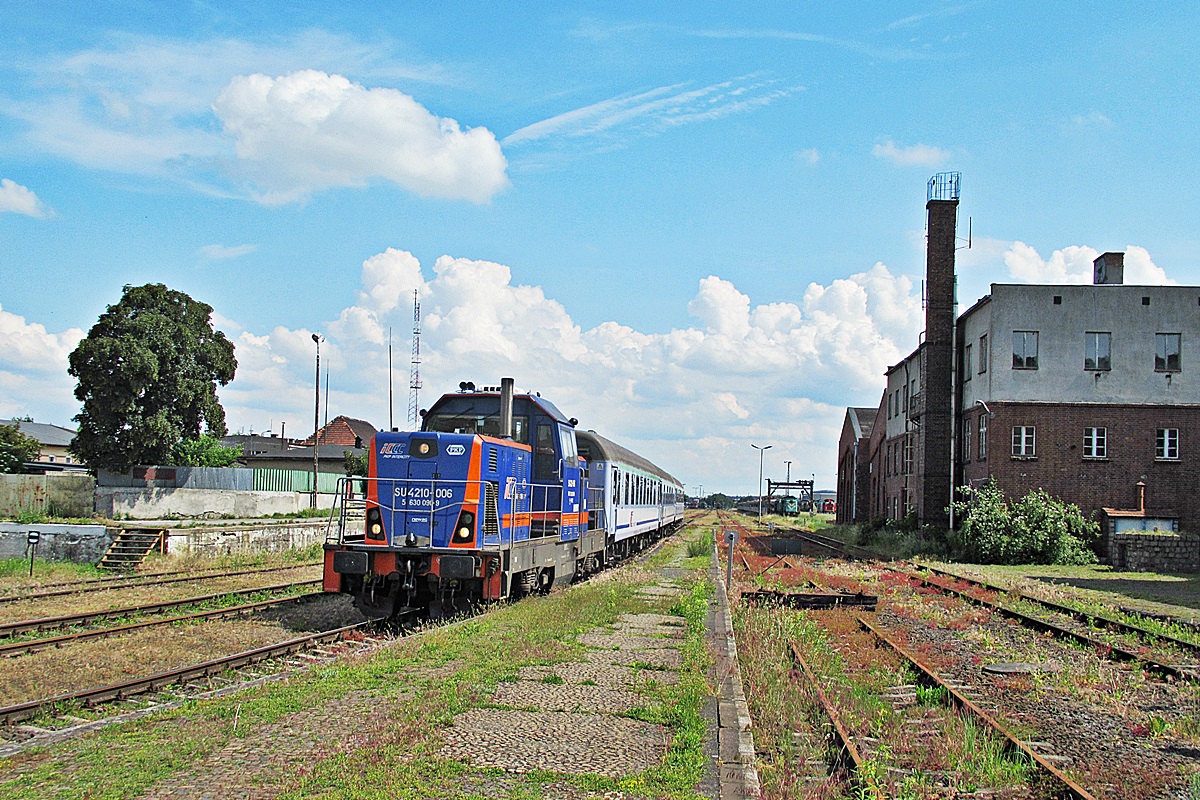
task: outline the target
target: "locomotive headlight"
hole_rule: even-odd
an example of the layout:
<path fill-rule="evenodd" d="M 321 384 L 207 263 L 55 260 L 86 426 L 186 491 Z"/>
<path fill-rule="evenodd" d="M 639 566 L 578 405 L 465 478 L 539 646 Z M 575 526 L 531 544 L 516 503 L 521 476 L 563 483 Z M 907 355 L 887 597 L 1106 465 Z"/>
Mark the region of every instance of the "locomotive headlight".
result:
<path fill-rule="evenodd" d="M 366 516 L 367 530 L 371 538 L 379 539 L 383 537 L 382 515 L 378 507 L 368 509 Z"/>
<path fill-rule="evenodd" d="M 460 515 L 455 529 L 454 540 L 460 542 L 467 542 L 471 541 L 474 535 L 475 514 L 470 511 L 463 511 Z"/>
<path fill-rule="evenodd" d="M 427 442 L 423 442 L 418 445 L 417 451 L 421 455 L 426 455 L 430 452 L 430 447 Z"/>

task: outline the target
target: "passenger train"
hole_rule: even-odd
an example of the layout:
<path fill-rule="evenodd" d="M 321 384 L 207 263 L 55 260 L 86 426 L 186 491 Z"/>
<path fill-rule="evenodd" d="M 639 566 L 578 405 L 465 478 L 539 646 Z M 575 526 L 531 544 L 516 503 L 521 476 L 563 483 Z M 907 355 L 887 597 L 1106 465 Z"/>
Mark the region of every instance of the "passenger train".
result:
<path fill-rule="evenodd" d="M 459 392 L 443 395 L 423 416 L 420 431 L 376 433 L 369 446 L 367 479 L 347 479 L 347 487 L 364 484 L 365 516 L 355 517 L 343 501 L 339 522 L 324 546 L 324 591 L 352 594 L 361 611 L 376 618 L 421 613 L 437 616 L 466 610 L 475 604 L 544 591 L 599 570 L 646 546 L 683 523 L 684 490 L 677 480 L 651 462 L 592 431 L 583 431 L 540 394 L 514 394 L 512 379 L 505 378 L 501 386 L 476 389 L 473 384 L 461 383 Z"/>

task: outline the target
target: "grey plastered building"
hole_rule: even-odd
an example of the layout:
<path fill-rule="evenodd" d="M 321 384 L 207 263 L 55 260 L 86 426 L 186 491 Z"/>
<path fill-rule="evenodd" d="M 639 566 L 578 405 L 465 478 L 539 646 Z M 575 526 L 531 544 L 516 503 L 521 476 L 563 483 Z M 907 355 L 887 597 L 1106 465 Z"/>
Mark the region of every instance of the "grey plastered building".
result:
<path fill-rule="evenodd" d="M 1200 531 L 1200 310 L 1200 286 L 1137 286 L 1124 284 L 1123 253 L 1105 253 L 1096 259 L 1092 284 L 1061 285 L 991 284 L 990 292 L 953 321 L 953 359 L 933 351 L 934 314 L 953 301 L 954 238 L 934 235 L 937 215 L 949 211 L 936 203 L 931 180 L 929 251 L 927 258 L 927 318 L 924 339 L 909 356 L 889 368 L 873 436 L 869 501 L 845 521 L 863 522 L 876 517 L 899 518 L 915 511 L 919 522 L 944 525 L 952 486 L 976 485 L 993 478 L 1011 498 L 1039 488 L 1080 507 L 1086 515 L 1104 518 L 1109 532 L 1144 529 Z M 839 487 L 843 487 L 842 462 L 847 463 L 844 435 L 839 464 Z"/>

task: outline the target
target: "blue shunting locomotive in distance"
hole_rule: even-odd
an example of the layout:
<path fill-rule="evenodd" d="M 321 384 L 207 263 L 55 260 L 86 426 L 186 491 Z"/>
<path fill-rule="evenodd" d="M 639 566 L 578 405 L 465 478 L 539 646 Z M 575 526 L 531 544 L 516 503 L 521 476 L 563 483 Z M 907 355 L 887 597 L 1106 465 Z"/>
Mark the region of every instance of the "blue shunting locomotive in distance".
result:
<path fill-rule="evenodd" d="M 338 526 L 325 543 L 324 590 L 352 594 L 358 607 L 370 616 L 387 617 L 419 612 L 437 616 L 465 610 L 478 603 L 543 591 L 604 568 L 653 542 L 683 522 L 683 485 L 651 462 L 593 432 L 582 432 L 551 403 L 535 394 L 514 394 L 512 379 L 504 379 L 501 386 L 476 390 L 472 384 L 462 383 L 458 393 L 444 395 L 424 414 L 420 431 L 378 433 L 370 443 L 367 479 L 348 479 L 346 487 L 364 484 L 365 516 L 351 515 L 344 491 Z"/>

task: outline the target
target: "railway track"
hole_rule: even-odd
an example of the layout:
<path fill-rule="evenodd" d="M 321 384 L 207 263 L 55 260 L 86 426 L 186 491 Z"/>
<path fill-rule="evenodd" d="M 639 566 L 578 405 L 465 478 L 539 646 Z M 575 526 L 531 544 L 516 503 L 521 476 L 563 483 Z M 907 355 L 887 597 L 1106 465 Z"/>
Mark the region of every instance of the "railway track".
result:
<path fill-rule="evenodd" d="M 914 573 L 904 573 L 920 584 L 960 598 L 970 603 L 981 606 L 1032 629 L 1091 648 L 1111 660 L 1135 663 L 1147 672 L 1159 677 L 1200 683 L 1200 668 L 1166 663 L 1146 655 L 1040 617 L 1025 613 L 995 600 L 990 600 Z M 1200 654 L 1200 646 L 1103 617 L 1092 615 L 1054 603 L 1025 595 L 1020 595 L 1023 599 L 1073 619 L 1133 635 L 1149 643 L 1172 646 L 1196 654 Z"/>
<path fill-rule="evenodd" d="M 170 693 L 151 699 L 132 712 L 95 719 L 85 719 L 68 714 L 52 715 L 53 710 L 65 707 L 91 708 L 106 703 L 129 700 L 143 694 L 160 692 L 166 688 L 199 678 L 210 679 L 257 664 L 298 653 L 302 660 L 281 672 L 278 678 L 336 658 L 337 654 L 309 655 L 306 651 L 351 635 L 375 631 L 379 622 L 371 620 L 295 638 L 230 655 L 113 684 L 45 697 L 0 708 L 0 735 L 10 739 L 9 744 L 0 744 L 0 759 L 32 746 L 40 746 L 110 724 L 179 705 L 188 700 L 213 694 L 211 687 L 206 686 L 195 692 Z M 229 679 L 220 692 L 236 692 L 265 682 L 263 675 L 249 674 L 245 680 Z M 282 601 L 267 601 L 262 604 L 251 604 L 178 618 L 189 619 L 210 615 L 239 613 L 257 605 L 277 604 Z M 629 564 L 647 558 L 657 552 L 669 537 L 665 537 L 623 562 Z M 67 724 L 58 729 L 18 724 L 38 718 L 57 719 Z M 376 645 L 356 651 L 361 653 L 393 641 L 394 637 L 367 636 Z M 185 600 L 154 606 L 163 608 L 183 604 Z M 28 644 L 50 646 L 46 639 Z M 452 626 L 466 620 L 458 618 L 448 621 Z M 317 580 L 287 585 L 294 586 L 321 582 Z M 161 624 L 178 621 L 173 619 L 154 622 Z M 78 617 L 95 618 L 94 613 Z M 413 631 L 401 631 L 404 636 Z"/>
<path fill-rule="evenodd" d="M 317 585 L 321 583 L 320 578 L 306 581 L 292 582 L 260 587 L 214 593 L 145 605 L 51 617 L 24 620 L 0 624 L 0 637 L 11 637 L 24 633 L 58 629 L 111 619 L 144 614 L 151 614 L 170 609 L 207 602 L 222 598 L 244 596 L 262 592 L 277 592 L 292 588 Z"/>
<path fill-rule="evenodd" d="M 139 576 L 117 576 L 70 583 L 50 584 L 43 587 L 50 590 L 18 595 L 0 595 L 0 604 L 4 604 L 84 593 L 92 591 L 101 591 L 150 586 L 165 585 L 182 582 L 212 580 L 256 574 L 260 574 L 320 566 L 320 561 L 286 566 L 249 569 L 230 572 L 220 572 L 204 574 L 196 574 L 186 570 L 160 573 L 145 576 L 145 581 Z M 151 578 L 169 576 L 162 580 L 151 580 Z"/>
<path fill-rule="evenodd" d="M 1036 766 L 1054 784 L 1043 796 L 1054 798 L 1072 798 L 1076 800 L 1096 800 L 1095 796 L 1069 777 L 1042 754 L 1036 751 L 1015 735 L 1001 722 L 972 701 L 951 682 L 943 679 L 939 673 L 901 645 L 880 628 L 861 615 L 854 615 L 857 623 L 908 663 L 912 665 L 929 685 L 940 687 L 959 709 L 969 714 L 1003 739 L 1010 753 L 1018 753 Z"/>
<path fill-rule="evenodd" d="M 58 647 L 89 640 L 109 637 L 157 626 L 196 621 L 229 618 L 291 603 L 298 603 L 324 596 L 322 592 L 261 601 L 213 610 L 150 620 L 111 627 L 0 645 L 0 656 L 9 658 L 54 647 Z"/>
<path fill-rule="evenodd" d="M 10 741 L 0 746 L 0 757 L 10 756 L 32 746 L 41 746 L 108 725 L 167 709 L 201 697 L 233 692 L 283 678 L 317 664 L 335 660 L 340 654 L 327 650 L 313 656 L 306 651 L 341 640 L 355 633 L 368 631 L 376 623 L 367 621 L 306 635 L 222 657 L 113 684 L 33 700 L 0 708 L 0 734 Z M 155 693 L 180 684 L 186 684 L 178 691 L 147 698 L 134 710 L 98 719 L 88 719 L 70 715 L 48 713 L 63 707 L 89 708 L 104 703 L 127 700 L 148 693 Z M 274 659 L 281 659 L 294 653 L 309 656 L 292 662 L 280 662 L 280 669 L 273 675 L 264 676 L 254 673 L 237 676 L 236 671 Z M 393 639 L 384 637 L 366 637 L 367 646 L 357 651 L 364 652 L 386 645 Z M 188 688 L 186 681 L 215 678 L 225 685 L 215 688 L 211 685 Z M 45 719 L 44 724 L 67 723 L 59 728 L 16 724 L 32 719 Z"/>

